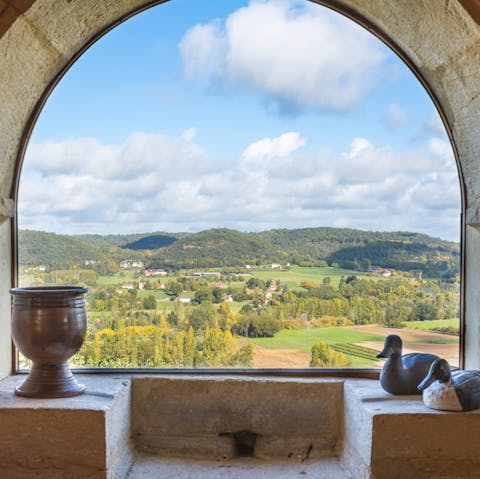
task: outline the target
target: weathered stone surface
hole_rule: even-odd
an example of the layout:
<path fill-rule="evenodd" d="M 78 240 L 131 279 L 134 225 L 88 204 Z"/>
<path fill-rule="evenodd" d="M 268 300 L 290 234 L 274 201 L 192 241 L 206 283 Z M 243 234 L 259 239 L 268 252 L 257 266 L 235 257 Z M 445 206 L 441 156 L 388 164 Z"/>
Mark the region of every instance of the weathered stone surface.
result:
<path fill-rule="evenodd" d="M 0 38 L 8 29 L 21 14 L 25 11 L 33 4 L 35 0 L 0 0 Z"/>
<path fill-rule="evenodd" d="M 9 292 L 11 273 L 11 222 L 7 221 L 2 224 L 0 222 L 0 332 L 0 378 L 7 376 L 11 371 L 11 300 Z"/>
<path fill-rule="evenodd" d="M 25 378 L 25 376 L 8 377 L 0 382 L 0 422 L 2 426 L 0 433 L 0 470 L 2 479 L 21 479 L 30 478 L 53 479 L 59 478 L 80 479 L 88 478 L 101 479 L 114 479 L 123 477 L 131 465 L 129 434 L 130 389 L 129 380 L 106 378 L 99 376 L 82 376 L 78 379 L 86 385 L 86 392 L 82 395 L 70 398 L 58 399 L 31 399 L 14 396 L 13 391 L 15 384 Z"/>
<path fill-rule="evenodd" d="M 0 198 L 0 224 L 9 219 L 14 217 L 15 209 L 15 204 L 13 200 L 14 199 L 6 198 Z"/>
<path fill-rule="evenodd" d="M 345 424 L 346 434 L 344 438 L 345 449 L 342 459 L 357 479 L 396 479 L 413 478 L 417 479 L 446 478 L 472 479 L 477 477 L 480 469 L 480 458 L 477 453 L 480 446 L 480 411 L 454 413 L 437 411 L 427 408 L 419 396 L 394 396 L 383 391 L 377 381 L 359 380 L 346 380 L 345 385 Z"/>
<path fill-rule="evenodd" d="M 466 294 L 465 307 L 465 314 L 467 318 L 477 316 L 477 321 L 468 321 L 465 337 L 465 359 L 466 367 L 470 369 L 478 368 L 480 363 L 480 322 L 478 319 L 480 316 L 480 268 L 478 262 L 469 262 L 466 263 L 466 269 L 464 278 Z M 475 257 L 476 253 L 480 251 L 480 231 L 476 228 L 467 226 L 466 231 L 466 251 L 463 253 L 470 257 Z"/>
<path fill-rule="evenodd" d="M 434 415 L 423 412 L 415 415 L 410 413 L 388 414 L 384 415 L 380 414 L 375 415 L 372 434 L 373 440 L 371 470 L 375 478 L 402 479 L 408 477 L 414 477 L 420 479 L 429 479 L 433 477 L 450 477 L 466 479 L 478 478 L 480 469 L 480 459 L 478 455 L 480 444 L 480 416 L 479 412 L 459 413 L 449 413 Z M 448 431 L 447 435 L 442 431 Z"/>
<path fill-rule="evenodd" d="M 302 458 L 333 454 L 337 444 L 342 396 L 342 382 L 338 380 L 321 380 L 273 378 L 191 377 L 158 377 L 134 377 L 132 387 L 133 418 L 132 429 L 134 441 L 140 449 L 164 454 L 185 455 L 196 457 L 233 457 L 234 451 L 232 438 L 223 434 L 241 431 L 250 431 L 258 434 L 254 457 L 293 457 Z"/>
<path fill-rule="evenodd" d="M 152 2 L 137 0 L 104 0 L 100 2 L 88 0 L 80 2 L 62 1 L 62 8 L 58 8 L 59 0 L 45 0 L 40 2 L 36 2 L 24 15 L 25 20 L 32 23 L 35 27 L 44 37 L 45 41 L 58 51 L 66 56 L 81 50 L 86 43 L 100 31 L 112 24 L 112 19 L 123 17 L 136 8 Z M 56 11 L 56 15 L 52 15 L 52 11 Z"/>
<path fill-rule="evenodd" d="M 131 443 L 131 380 L 128 378 L 120 378 L 115 380 L 119 389 L 118 383 L 120 382 L 121 386 L 118 392 L 112 391 L 115 398 L 110 407 L 106 410 L 106 451 L 107 479 L 116 479 L 125 477 L 133 461 L 133 447 Z M 101 381 L 102 376 L 95 378 Z"/>
<path fill-rule="evenodd" d="M 129 402 L 129 377 L 80 375 L 80 380 L 87 385 L 87 394 L 67 399 L 39 400 L 14 397 L 12 391 L 19 376 L 0 381 L 0 470 L 2 479 L 65 478 L 124 479 L 134 459 L 129 440 L 130 411 L 133 407 L 133 435 L 139 449 L 160 454 L 156 456 L 138 455 L 128 479 L 162 477 L 189 478 L 258 477 L 287 478 L 308 475 L 327 479 L 364 479 L 447 478 L 476 479 L 480 468 L 480 410 L 466 413 L 447 413 L 426 408 L 419 396 L 393 396 L 382 390 L 377 380 L 345 380 L 342 403 L 342 380 L 309 379 L 192 377 L 178 376 L 134 377 L 133 402 Z M 217 441 L 218 432 L 231 429 L 249 428 L 263 434 L 264 443 L 258 442 L 255 457 L 231 459 L 233 449 Z M 343 426 L 327 417 L 333 410 L 343 411 Z M 325 453 L 339 457 L 315 458 Z M 317 449 L 328 443 L 329 449 Z"/>
<path fill-rule="evenodd" d="M 261 461 L 253 459 L 210 461 L 204 460 L 167 459 L 143 455 L 139 455 L 127 479 L 150 479 L 167 478 L 190 479 L 255 479 L 259 478 L 266 479 L 302 479 L 311 477 L 317 479 L 355 479 L 345 471 L 339 461 L 334 458 L 326 458 L 303 461 L 294 460 L 278 462 L 274 461 Z"/>
<path fill-rule="evenodd" d="M 474 202 L 476 203 L 470 205 L 468 209 L 467 207 L 466 214 L 466 224 L 475 228 L 480 228 L 480 205 L 478 202 Z"/>
<path fill-rule="evenodd" d="M 343 418 L 341 430 L 341 440 L 339 448 L 339 454 L 345 467 L 355 473 L 355 479 L 369 479 L 370 475 L 370 467 L 372 438 L 371 434 L 372 428 L 372 417 L 361 405 L 361 396 L 356 392 L 360 389 L 371 386 L 373 381 L 367 380 L 360 380 L 355 382 L 347 381 L 344 385 L 344 403 Z M 379 387 L 378 381 L 374 382 Z"/>

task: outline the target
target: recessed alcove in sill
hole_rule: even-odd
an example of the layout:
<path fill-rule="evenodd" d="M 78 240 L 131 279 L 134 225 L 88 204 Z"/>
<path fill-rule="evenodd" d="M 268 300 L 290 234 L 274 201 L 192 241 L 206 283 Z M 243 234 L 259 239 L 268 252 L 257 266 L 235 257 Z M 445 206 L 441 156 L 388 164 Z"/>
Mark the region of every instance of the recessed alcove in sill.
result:
<path fill-rule="evenodd" d="M 188 478 L 259 477 L 305 477 L 305 472 L 313 476 L 337 479 L 390 478 L 479 478 L 480 416 L 479 412 L 461 413 L 443 413 L 425 408 L 419 397 L 394 397 L 384 392 L 377 381 L 361 379 L 252 377 L 243 376 L 105 375 L 77 375 L 88 386 L 85 394 L 73 398 L 43 400 L 20 398 L 13 395 L 13 387 L 25 376 L 13 376 L 0 381 L 0 467 L 2 479 L 46 478 L 132 479 L 160 477 Z M 246 457 L 238 454 L 238 440 L 249 439 Z"/>

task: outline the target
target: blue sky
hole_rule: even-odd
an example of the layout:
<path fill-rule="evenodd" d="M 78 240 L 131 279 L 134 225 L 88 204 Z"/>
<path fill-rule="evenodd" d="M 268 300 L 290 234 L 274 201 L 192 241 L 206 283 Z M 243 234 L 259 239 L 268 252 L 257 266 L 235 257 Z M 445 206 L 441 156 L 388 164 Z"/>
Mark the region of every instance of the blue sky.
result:
<path fill-rule="evenodd" d="M 356 24 L 325 8 L 304 0 L 226 1 L 173 0 L 138 15 L 107 34 L 79 59 L 53 92 L 39 118 L 26 155 L 20 189 L 19 223 L 23 227 L 67 233 L 95 232 L 192 231 L 222 226 L 251 231 L 277 227 L 344 226 L 375 230 L 406 230 L 421 231 L 448 239 L 458 240 L 460 204 L 458 181 L 452 151 L 431 100 L 410 71 L 389 49 Z"/>

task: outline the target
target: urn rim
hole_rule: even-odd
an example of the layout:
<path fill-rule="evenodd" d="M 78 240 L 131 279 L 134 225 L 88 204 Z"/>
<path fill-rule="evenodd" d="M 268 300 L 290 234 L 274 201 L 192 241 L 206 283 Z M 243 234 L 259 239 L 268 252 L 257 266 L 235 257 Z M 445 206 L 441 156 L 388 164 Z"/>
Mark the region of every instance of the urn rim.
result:
<path fill-rule="evenodd" d="M 83 294 L 87 292 L 89 288 L 78 286 L 32 286 L 30 287 L 21 287 L 11 288 L 9 292 L 13 296 L 19 295 L 22 296 L 26 296 L 39 295 L 39 296 L 51 294 L 55 295 L 74 294 Z"/>

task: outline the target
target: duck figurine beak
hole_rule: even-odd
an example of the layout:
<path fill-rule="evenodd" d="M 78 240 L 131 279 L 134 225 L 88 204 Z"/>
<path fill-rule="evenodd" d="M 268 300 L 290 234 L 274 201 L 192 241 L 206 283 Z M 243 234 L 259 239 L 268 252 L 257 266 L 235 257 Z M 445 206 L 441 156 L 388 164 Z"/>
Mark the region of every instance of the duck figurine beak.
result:
<path fill-rule="evenodd" d="M 379 358 L 388 358 L 387 352 L 385 349 L 383 350 L 382 351 L 378 353 L 376 357 Z"/>
<path fill-rule="evenodd" d="M 431 385 L 436 379 L 435 374 L 434 376 L 433 371 L 431 371 L 425 378 L 417 387 L 420 391 L 422 391 Z"/>

